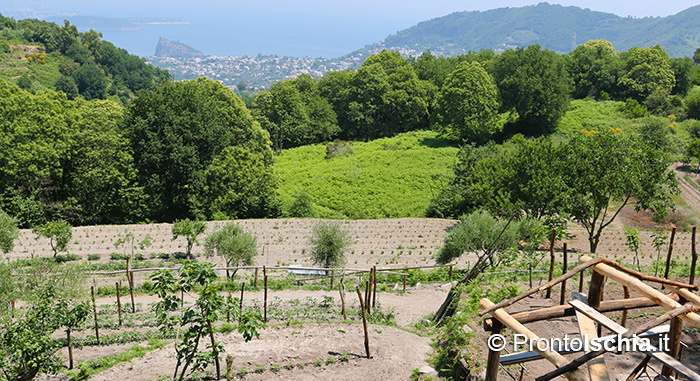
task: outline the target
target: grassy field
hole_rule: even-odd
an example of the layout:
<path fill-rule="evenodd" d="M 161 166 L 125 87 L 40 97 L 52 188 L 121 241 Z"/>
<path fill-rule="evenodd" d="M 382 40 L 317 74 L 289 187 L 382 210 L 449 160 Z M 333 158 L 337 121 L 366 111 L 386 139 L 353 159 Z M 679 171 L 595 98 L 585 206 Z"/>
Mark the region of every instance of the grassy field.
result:
<path fill-rule="evenodd" d="M 458 149 L 452 142 L 437 138 L 434 131 L 418 131 L 364 143 L 354 141 L 351 153 L 340 157 L 326 159 L 326 145 L 322 144 L 301 147 L 283 151 L 277 158 L 275 167 L 281 178 L 280 193 L 287 204 L 299 193 L 306 192 L 312 200 L 320 217 L 351 218 L 357 219 L 377 218 L 422 217 L 435 191 L 448 181 L 453 172 L 452 167 L 456 160 Z"/>

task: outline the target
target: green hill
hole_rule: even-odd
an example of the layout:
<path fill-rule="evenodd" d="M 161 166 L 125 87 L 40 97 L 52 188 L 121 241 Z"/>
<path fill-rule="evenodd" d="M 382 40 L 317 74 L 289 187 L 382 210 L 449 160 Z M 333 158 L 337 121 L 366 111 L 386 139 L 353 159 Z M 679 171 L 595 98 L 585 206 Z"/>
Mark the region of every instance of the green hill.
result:
<path fill-rule="evenodd" d="M 124 103 L 137 91 L 151 88 L 160 81 L 169 79 L 170 75 L 167 71 L 159 69 L 145 63 L 140 57 L 130 54 L 126 50 L 115 47 L 112 43 L 102 40 L 102 34 L 93 30 L 82 33 L 74 26 L 67 22 L 62 26 L 49 22 L 33 19 L 17 20 L 0 15 L 0 78 L 33 92 L 48 88 L 65 92 L 69 99 L 80 96 L 86 99 L 109 99 L 118 100 Z"/>
<path fill-rule="evenodd" d="M 326 159 L 326 145 L 321 144 L 299 147 L 283 151 L 276 161 L 275 168 L 281 178 L 280 192 L 283 199 L 288 203 L 302 191 L 308 194 L 322 217 L 377 218 L 416 217 L 424 216 L 433 193 L 447 182 L 453 171 L 452 166 L 456 159 L 458 148 L 447 141 L 436 138 L 436 133 L 431 131 L 417 131 L 402 134 L 392 138 L 380 139 L 365 143 L 359 142 L 352 143 L 352 153 L 343 156 Z"/>
<path fill-rule="evenodd" d="M 372 53 L 383 49 L 400 50 L 405 53 L 416 55 L 428 49 L 435 53 L 451 56 L 481 49 L 493 49 L 497 52 L 519 46 L 526 46 L 537 43 L 548 49 L 563 53 L 571 51 L 578 45 L 593 39 L 603 39 L 611 41 L 617 50 L 624 51 L 634 46 L 647 47 L 659 44 L 672 56 L 691 56 L 700 45 L 700 6 L 691 7 L 677 14 L 666 17 L 631 18 L 577 7 L 541 3 L 537 5 L 514 8 L 502 8 L 481 12 L 458 12 L 423 22 L 388 37 L 357 52 Z"/>

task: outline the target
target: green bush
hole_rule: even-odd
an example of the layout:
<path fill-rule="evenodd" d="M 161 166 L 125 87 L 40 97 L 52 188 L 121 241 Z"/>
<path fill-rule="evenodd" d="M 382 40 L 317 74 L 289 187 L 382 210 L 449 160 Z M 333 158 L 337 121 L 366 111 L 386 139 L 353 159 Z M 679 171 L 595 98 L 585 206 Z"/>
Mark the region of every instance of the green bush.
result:
<path fill-rule="evenodd" d="M 91 261 L 96 261 L 100 259 L 100 254 L 89 254 L 88 256 L 88 260 Z"/>
<path fill-rule="evenodd" d="M 62 263 L 73 261 L 78 261 L 82 259 L 79 255 L 68 253 L 69 254 L 65 254 L 61 255 L 62 254 L 56 255 L 56 257 L 55 258 L 57 262 Z"/>
<path fill-rule="evenodd" d="M 346 263 L 345 253 L 351 242 L 348 232 L 342 228 L 338 222 L 318 222 L 312 229 L 312 235 L 310 241 L 312 247 L 311 252 L 311 259 L 317 265 L 326 268 L 334 268 L 341 267 Z"/>

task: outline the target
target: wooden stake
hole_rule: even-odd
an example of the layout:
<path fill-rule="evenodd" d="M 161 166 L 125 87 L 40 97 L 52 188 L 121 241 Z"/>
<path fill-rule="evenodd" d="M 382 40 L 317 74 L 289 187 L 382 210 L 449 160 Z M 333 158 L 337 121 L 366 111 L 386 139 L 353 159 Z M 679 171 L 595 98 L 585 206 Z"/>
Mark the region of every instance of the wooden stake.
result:
<path fill-rule="evenodd" d="M 565 241 L 563 244 L 563 263 L 562 274 L 563 274 L 567 273 L 568 269 L 567 243 Z M 566 279 L 564 279 L 561 284 L 560 306 L 561 305 L 563 305 L 565 301 L 566 293 Z"/>
<path fill-rule="evenodd" d="M 622 313 L 621 321 L 620 325 L 624 327 L 626 327 L 626 323 L 628 314 L 628 310 L 624 309 Z M 629 299 L 630 297 L 630 292 L 628 287 L 627 286 L 623 286 L 624 299 Z"/>
<path fill-rule="evenodd" d="M 241 291 L 239 305 L 239 312 L 240 310 L 239 317 L 239 322 L 241 321 L 240 317 L 241 318 L 243 310 L 243 303 L 245 286 L 245 282 L 242 282 L 241 287 Z"/>
<path fill-rule="evenodd" d="M 373 268 L 373 278 L 372 297 L 372 309 L 374 309 L 376 305 L 376 299 L 377 279 L 377 270 L 375 265 Z"/>
<path fill-rule="evenodd" d="M 692 226 L 692 240 L 691 251 L 692 255 L 689 284 L 694 284 L 695 278 L 695 273 L 698 256 L 696 249 L 696 226 Z"/>
<path fill-rule="evenodd" d="M 120 281 L 116 282 L 115 281 L 117 299 L 118 317 L 119 326 L 122 326 L 122 316 L 120 294 Z"/>
<path fill-rule="evenodd" d="M 219 353 L 217 349 L 212 325 L 210 320 L 207 316 L 206 321 L 207 323 L 210 336 L 211 347 L 213 350 L 213 354 L 215 362 L 216 372 L 217 377 L 216 378 L 217 380 L 221 379 L 220 368 Z"/>
<path fill-rule="evenodd" d="M 498 378 L 498 373 L 500 361 L 501 351 L 494 351 L 489 348 L 488 358 L 487 359 L 485 381 L 496 381 Z M 494 320 L 492 335 L 501 335 L 503 331 L 503 324 L 498 320 Z"/>
<path fill-rule="evenodd" d="M 94 324 L 96 336 L 96 341 L 98 345 L 100 344 L 99 335 L 99 330 L 97 316 L 96 305 L 94 289 L 94 286 L 91 286 L 91 292 L 93 307 L 94 320 Z"/>
<path fill-rule="evenodd" d="M 449 269 L 449 280 L 452 281 L 453 277 L 453 266 L 454 265 L 450 264 Z"/>
<path fill-rule="evenodd" d="M 258 270 L 260 269 L 256 268 L 255 267 L 254 283 L 254 287 L 257 288 L 258 284 Z"/>
<path fill-rule="evenodd" d="M 588 296 L 590 306 L 597 310 L 603 298 L 602 298 L 605 277 L 598 273 L 599 272 L 594 271 L 592 275 Z"/>
<path fill-rule="evenodd" d="M 135 308 L 134 287 L 134 278 L 133 271 L 131 271 L 130 263 L 130 259 L 127 257 L 126 261 L 127 263 L 127 268 L 126 273 L 129 286 L 130 296 L 131 297 L 132 313 L 135 313 Z"/>
<path fill-rule="evenodd" d="M 372 280 L 371 269 L 370 272 L 369 278 L 365 283 L 365 309 L 367 313 L 371 313 L 370 309 L 371 295 L 371 290 Z"/>
<path fill-rule="evenodd" d="M 67 337 L 67 342 L 69 358 L 69 369 L 73 369 L 73 355 L 72 351 L 71 334 L 71 330 L 69 327 L 66 331 Z"/>
<path fill-rule="evenodd" d="M 339 292 L 341 301 L 341 311 L 345 321 L 346 319 L 347 321 L 347 317 L 346 310 L 344 296 L 343 283 L 343 279 L 342 277 L 338 283 Z"/>
<path fill-rule="evenodd" d="M 669 337 L 669 355 L 676 359 L 680 360 L 681 342 L 681 338 L 683 321 L 679 317 L 675 317 L 671 319 Z M 661 374 L 666 377 L 670 376 L 675 372 L 669 367 L 665 365 L 664 366 Z"/>
<path fill-rule="evenodd" d="M 664 276 L 665 279 L 668 279 L 669 275 L 670 268 L 671 262 L 671 258 L 673 250 L 675 233 L 676 233 L 676 228 L 674 225 L 672 228 L 669 244 L 669 247 L 666 262 L 666 266 Z"/>
<path fill-rule="evenodd" d="M 264 322 L 267 323 L 267 293 L 268 295 L 267 286 L 268 280 L 267 275 L 264 275 L 263 280 L 264 278 Z M 264 271 L 263 271 L 264 273 L 266 272 Z"/>
<path fill-rule="evenodd" d="M 583 291 L 584 276 L 585 270 L 583 270 L 580 272 L 579 283 L 578 292 L 582 293 Z"/>
<path fill-rule="evenodd" d="M 359 289 L 359 286 L 356 286 L 356 290 L 360 304 L 360 308 L 362 312 L 363 323 L 364 333 L 364 343 L 367 356 L 367 358 L 371 358 L 370 353 L 369 344 L 369 340 L 367 322 L 365 308 L 364 308 L 362 295 Z"/>
<path fill-rule="evenodd" d="M 330 289 L 331 291 L 334 287 L 334 270 L 331 270 L 330 285 Z"/>
<path fill-rule="evenodd" d="M 549 269 L 548 282 L 551 282 L 553 278 L 555 262 L 556 256 L 555 258 L 555 253 L 554 249 L 556 234 L 556 229 L 555 227 L 552 231 L 550 249 L 550 265 Z M 546 294 L 545 298 L 549 299 L 551 296 L 551 288 L 548 288 Z"/>
<path fill-rule="evenodd" d="M 407 277 L 405 274 L 403 277 L 403 292 L 407 291 L 406 290 L 406 285 Z"/>
<path fill-rule="evenodd" d="M 226 309 L 226 322 L 229 323 L 230 323 L 230 305 L 228 305 Z M 232 297 L 230 291 L 228 294 L 228 302 L 232 302 Z"/>
<path fill-rule="evenodd" d="M 651 355 L 647 354 L 642 362 L 641 362 L 637 365 L 626 379 L 626 381 L 632 381 L 637 378 L 638 377 L 636 377 L 639 372 L 646 367 L 648 363 L 651 359 Z"/>

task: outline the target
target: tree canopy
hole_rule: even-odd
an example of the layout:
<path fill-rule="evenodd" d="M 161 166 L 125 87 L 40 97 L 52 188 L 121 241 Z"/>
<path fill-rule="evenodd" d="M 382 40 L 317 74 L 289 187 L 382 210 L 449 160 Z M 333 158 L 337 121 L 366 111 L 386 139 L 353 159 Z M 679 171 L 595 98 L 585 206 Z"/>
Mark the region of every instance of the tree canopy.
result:
<path fill-rule="evenodd" d="M 191 217 L 211 217 L 218 212 L 226 216 L 240 218 L 262 217 L 261 210 L 267 210 L 272 201 L 275 181 L 272 172 L 272 153 L 269 136 L 253 118 L 239 97 L 217 82 L 202 78 L 195 80 L 165 83 L 155 89 L 141 92 L 128 108 L 125 120 L 126 132 L 132 146 L 139 182 L 142 186 L 150 204 L 149 217 L 160 220 L 169 221 Z M 258 207 L 240 212 L 232 202 L 241 200 L 253 204 L 263 204 Z M 213 207 L 209 203 L 213 200 L 223 200 Z M 250 168 L 242 163 L 253 163 Z M 235 183 L 226 181 L 236 180 L 240 186 Z"/>

